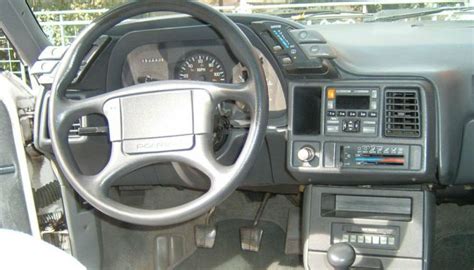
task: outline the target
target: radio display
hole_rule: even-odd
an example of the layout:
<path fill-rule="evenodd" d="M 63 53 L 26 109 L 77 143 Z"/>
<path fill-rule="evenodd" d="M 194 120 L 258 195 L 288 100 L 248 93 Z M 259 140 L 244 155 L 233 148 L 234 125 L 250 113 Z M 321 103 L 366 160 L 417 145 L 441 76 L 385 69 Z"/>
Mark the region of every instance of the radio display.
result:
<path fill-rule="evenodd" d="M 368 110 L 370 106 L 370 96 L 347 95 L 338 95 L 336 98 L 336 109 L 353 109 Z"/>

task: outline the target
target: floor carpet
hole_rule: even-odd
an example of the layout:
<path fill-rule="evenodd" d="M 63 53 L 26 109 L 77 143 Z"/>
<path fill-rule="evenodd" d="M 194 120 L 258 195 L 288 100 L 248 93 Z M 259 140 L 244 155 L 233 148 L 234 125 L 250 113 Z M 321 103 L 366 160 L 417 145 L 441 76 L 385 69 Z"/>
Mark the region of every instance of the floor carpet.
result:
<path fill-rule="evenodd" d="M 474 205 L 459 206 L 455 204 L 443 204 L 436 207 L 436 219 L 435 230 L 434 251 L 432 255 L 432 260 L 431 269 L 436 270 L 454 269 L 459 270 L 474 270 Z"/>

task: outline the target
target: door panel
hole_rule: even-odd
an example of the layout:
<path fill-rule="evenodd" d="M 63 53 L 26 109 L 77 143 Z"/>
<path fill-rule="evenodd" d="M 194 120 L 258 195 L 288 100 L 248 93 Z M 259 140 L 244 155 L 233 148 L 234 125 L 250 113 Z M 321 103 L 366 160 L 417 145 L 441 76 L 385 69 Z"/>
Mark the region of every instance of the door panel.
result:
<path fill-rule="evenodd" d="M 18 163 L 14 146 L 13 135 L 11 127 L 11 121 L 4 103 L 0 101 L 0 227 L 20 231 L 31 234 L 31 229 L 27 214 L 27 209 L 20 176 L 17 169 L 18 167 Z"/>
<path fill-rule="evenodd" d="M 31 185 L 25 151 L 23 145 L 23 137 L 21 132 L 15 100 L 21 97 L 20 93 L 24 92 L 24 84 L 11 74 L 7 73 L 1 73 L 0 76 L 0 228 L 10 229 L 27 233 L 39 238 L 39 231 L 37 217 L 32 194 Z"/>

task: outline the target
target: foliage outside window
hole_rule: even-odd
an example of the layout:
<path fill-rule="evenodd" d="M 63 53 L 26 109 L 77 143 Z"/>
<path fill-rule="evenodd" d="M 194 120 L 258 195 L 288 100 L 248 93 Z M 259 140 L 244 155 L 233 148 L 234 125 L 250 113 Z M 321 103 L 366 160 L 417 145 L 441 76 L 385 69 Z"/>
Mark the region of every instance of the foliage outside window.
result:
<path fill-rule="evenodd" d="M 8 71 L 14 73 L 25 81 L 27 81 L 26 70 L 21 61 L 17 53 L 8 40 L 4 33 L 0 30 L 0 70 L 4 71 Z"/>

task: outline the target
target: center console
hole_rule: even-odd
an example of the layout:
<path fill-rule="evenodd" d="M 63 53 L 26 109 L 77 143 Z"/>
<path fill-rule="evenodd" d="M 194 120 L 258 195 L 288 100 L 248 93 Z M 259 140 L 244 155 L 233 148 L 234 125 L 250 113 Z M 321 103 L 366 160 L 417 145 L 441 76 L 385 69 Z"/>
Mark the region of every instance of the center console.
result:
<path fill-rule="evenodd" d="M 306 269 L 428 269 L 429 253 L 433 202 L 432 193 L 421 190 L 420 185 L 410 185 L 433 182 L 436 178 L 435 99 L 431 85 L 423 80 L 366 80 L 294 83 L 289 86 L 289 127 L 287 151 L 287 169 L 299 182 L 307 184 L 303 213 L 304 227 L 304 260 Z"/>
<path fill-rule="evenodd" d="M 408 190 L 372 189 L 355 188 L 308 186 L 305 195 L 303 226 L 305 243 L 304 248 L 304 257 L 305 269 L 428 269 L 430 240 L 432 234 L 429 225 L 433 215 L 433 196 L 430 192 Z M 347 249 L 353 250 L 353 256 L 340 249 L 340 245 L 346 245 Z M 343 267 L 334 264 L 343 261 L 347 261 L 347 265 Z"/>
<path fill-rule="evenodd" d="M 436 169 L 434 160 L 435 136 L 434 100 L 433 92 L 429 84 L 423 81 L 344 81 L 329 84 L 319 83 L 292 84 L 290 88 L 289 135 L 287 166 L 294 177 L 303 182 L 321 184 L 393 184 L 420 183 L 433 181 Z"/>

